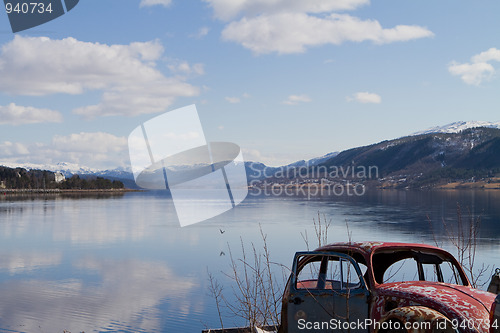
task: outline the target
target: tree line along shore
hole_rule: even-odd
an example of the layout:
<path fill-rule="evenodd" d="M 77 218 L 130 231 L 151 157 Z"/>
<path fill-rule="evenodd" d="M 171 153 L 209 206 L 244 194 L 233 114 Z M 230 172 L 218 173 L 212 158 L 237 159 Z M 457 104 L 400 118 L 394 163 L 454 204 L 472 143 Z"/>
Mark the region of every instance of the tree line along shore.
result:
<path fill-rule="evenodd" d="M 44 170 L 27 170 L 23 168 L 12 168 L 0 166 L 0 192 L 50 192 L 73 191 L 80 190 L 84 191 L 109 190 L 126 190 L 123 182 L 116 180 L 112 180 L 99 177 L 95 177 L 83 178 L 78 175 L 73 175 L 67 178 L 60 173 Z"/>

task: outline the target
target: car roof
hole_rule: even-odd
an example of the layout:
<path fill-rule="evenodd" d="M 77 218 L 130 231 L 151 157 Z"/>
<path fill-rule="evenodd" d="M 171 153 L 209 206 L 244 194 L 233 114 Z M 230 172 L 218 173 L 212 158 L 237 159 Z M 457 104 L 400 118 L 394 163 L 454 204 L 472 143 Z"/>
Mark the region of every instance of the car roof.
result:
<path fill-rule="evenodd" d="M 391 249 L 424 249 L 437 250 L 441 252 L 447 252 L 439 248 L 431 245 L 416 243 L 387 242 L 366 241 L 368 242 L 341 242 L 333 243 L 319 247 L 315 251 L 342 251 L 357 250 L 365 253 L 370 254 L 376 250 Z"/>

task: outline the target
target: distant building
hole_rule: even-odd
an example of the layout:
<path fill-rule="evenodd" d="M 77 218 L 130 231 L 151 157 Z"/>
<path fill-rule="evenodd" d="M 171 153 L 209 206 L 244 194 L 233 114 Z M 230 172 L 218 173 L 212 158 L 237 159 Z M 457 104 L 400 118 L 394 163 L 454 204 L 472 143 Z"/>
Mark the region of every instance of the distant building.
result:
<path fill-rule="evenodd" d="M 54 177 L 55 175 L 55 182 L 58 183 L 59 183 L 65 180 L 65 176 L 61 173 L 59 172 L 55 172 Z"/>

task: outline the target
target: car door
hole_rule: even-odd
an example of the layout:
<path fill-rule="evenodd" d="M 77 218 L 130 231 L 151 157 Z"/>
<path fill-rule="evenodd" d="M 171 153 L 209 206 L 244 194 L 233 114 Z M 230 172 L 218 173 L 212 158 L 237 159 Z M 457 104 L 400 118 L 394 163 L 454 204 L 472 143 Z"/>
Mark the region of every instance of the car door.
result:
<path fill-rule="evenodd" d="M 361 325 L 368 316 L 368 297 L 369 293 L 365 284 L 359 265 L 349 256 L 345 254 L 332 252 L 300 252 L 295 254 L 292 270 L 292 274 L 290 282 L 290 294 L 287 314 L 288 332 L 291 333 L 308 331 L 319 332 L 367 332 L 368 328 Z"/>

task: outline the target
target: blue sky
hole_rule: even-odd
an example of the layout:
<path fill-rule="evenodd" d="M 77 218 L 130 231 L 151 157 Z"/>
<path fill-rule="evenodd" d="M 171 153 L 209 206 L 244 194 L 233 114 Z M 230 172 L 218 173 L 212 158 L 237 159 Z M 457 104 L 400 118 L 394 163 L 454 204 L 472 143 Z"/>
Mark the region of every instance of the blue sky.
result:
<path fill-rule="evenodd" d="M 0 11 L 0 164 L 51 164 L 66 162 L 97 168 L 128 167 L 127 137 L 138 125 L 164 112 L 196 103 L 207 141 L 228 141 L 240 144 L 246 160 L 256 160 L 271 165 L 280 165 L 402 136 L 434 126 L 462 120 L 499 121 L 500 53 L 500 2 L 492 0 L 475 1 L 377 0 L 214 0 L 192 1 L 167 0 L 82 0 L 72 11 L 46 24 L 15 34 L 11 32 L 5 11 Z"/>

